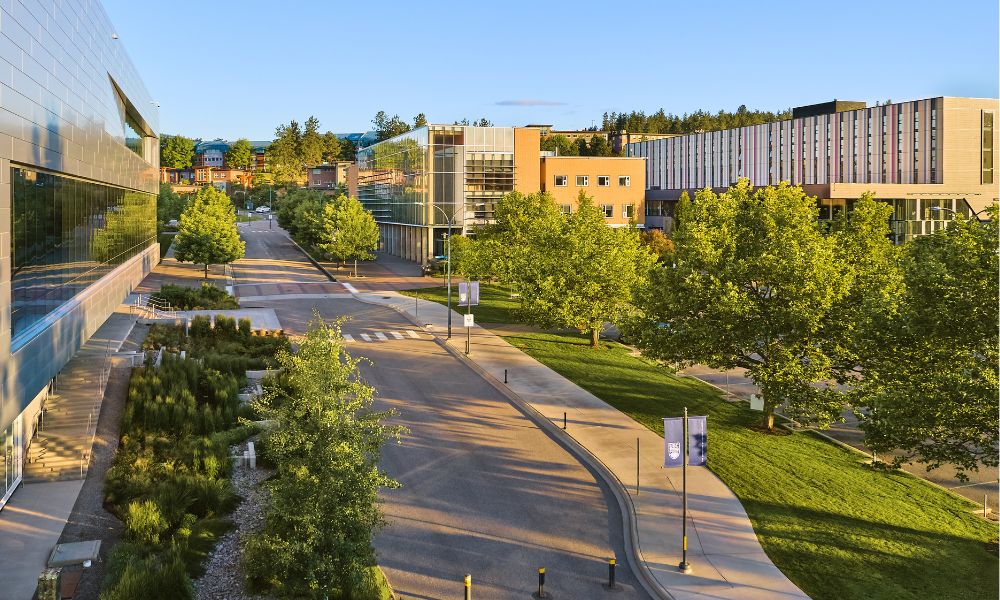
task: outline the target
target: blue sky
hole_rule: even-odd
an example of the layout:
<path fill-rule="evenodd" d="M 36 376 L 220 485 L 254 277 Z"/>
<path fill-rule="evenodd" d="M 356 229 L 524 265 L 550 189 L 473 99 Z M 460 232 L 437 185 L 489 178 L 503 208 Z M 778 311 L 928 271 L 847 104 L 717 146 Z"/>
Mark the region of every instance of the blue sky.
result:
<path fill-rule="evenodd" d="M 316 115 L 323 129 L 341 132 L 366 130 L 379 109 L 408 119 L 423 111 L 432 123 L 486 117 L 498 125 L 553 124 L 559 128 L 583 128 L 599 122 L 604 111 L 665 110 L 679 114 L 696 110 L 733 110 L 739 106 L 772 110 L 836 99 L 875 101 L 947 96 L 997 97 L 998 93 L 998 3 L 994 0 L 935 2 L 916 0 L 722 2 L 551 1 L 435 2 L 284 0 L 137 2 L 133 0 L 102 0 L 112 22 L 160 109 L 162 131 L 200 137 L 270 139 L 277 124 Z"/>

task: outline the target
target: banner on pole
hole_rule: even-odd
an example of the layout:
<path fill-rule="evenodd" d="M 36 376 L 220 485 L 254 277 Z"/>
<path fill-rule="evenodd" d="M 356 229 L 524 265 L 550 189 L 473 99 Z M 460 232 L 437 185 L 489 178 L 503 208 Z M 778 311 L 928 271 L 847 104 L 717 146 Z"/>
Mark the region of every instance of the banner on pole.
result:
<path fill-rule="evenodd" d="M 707 416 L 690 416 L 688 419 L 688 465 L 695 466 L 705 466 L 707 459 Z"/>
<path fill-rule="evenodd" d="M 683 465 L 683 456 L 682 443 L 684 443 L 683 436 L 683 418 L 680 417 L 664 418 L 664 467 L 679 467 Z"/>
<path fill-rule="evenodd" d="M 467 282 L 459 282 L 458 301 L 458 306 L 478 306 L 480 297 L 479 292 L 479 282 L 477 281 Z"/>
<path fill-rule="evenodd" d="M 679 467 L 683 465 L 683 443 L 688 443 L 688 465 L 695 466 L 705 466 L 707 459 L 707 416 L 689 416 L 688 421 L 688 439 L 684 441 L 683 424 L 683 417 L 664 418 L 664 467 Z"/>

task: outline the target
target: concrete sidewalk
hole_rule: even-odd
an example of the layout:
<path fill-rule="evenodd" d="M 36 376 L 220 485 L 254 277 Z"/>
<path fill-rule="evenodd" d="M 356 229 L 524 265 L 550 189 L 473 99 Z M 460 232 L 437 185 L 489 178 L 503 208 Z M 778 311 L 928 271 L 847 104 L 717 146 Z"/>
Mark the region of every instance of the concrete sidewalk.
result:
<path fill-rule="evenodd" d="M 29 600 L 34 593 L 38 576 L 45 567 L 50 553 L 58 541 L 84 483 L 83 477 L 74 480 L 31 483 L 25 483 L 14 494 L 0 513 L 0 581 L 5 582 L 0 597 L 15 600 Z M 97 385 L 98 381 L 106 385 L 106 377 L 100 373 L 108 367 L 107 354 L 117 352 L 133 328 L 136 319 L 130 312 L 128 305 L 122 304 L 83 346 L 61 371 L 60 377 L 77 381 L 86 381 L 93 384 L 65 383 L 68 389 L 59 392 L 65 395 L 82 395 L 99 405 L 103 400 L 104 388 Z M 94 418 L 91 429 L 96 429 L 98 419 Z"/>
<path fill-rule="evenodd" d="M 486 330 L 473 327 L 471 361 L 498 382 L 503 382 L 505 368 L 508 376 L 507 389 L 561 429 L 565 412 L 567 424 L 566 433 L 612 472 L 634 508 L 637 558 L 656 586 L 677 600 L 808 598 L 776 568 L 763 551 L 741 504 L 725 484 L 706 468 L 688 468 L 689 534 L 688 560 L 694 572 L 684 575 L 676 570 L 681 558 L 681 471 L 662 469 L 664 439 Z M 391 307 L 414 321 L 414 299 L 394 292 L 356 293 L 358 300 Z M 420 323 L 430 323 L 436 336 L 446 336 L 447 308 L 433 302 L 419 301 Z M 452 340 L 446 344 L 458 354 L 464 353 L 465 327 L 454 326 Z M 636 494 L 637 448 L 640 493 Z M 462 324 L 462 314 L 453 313 L 453 323 Z"/>

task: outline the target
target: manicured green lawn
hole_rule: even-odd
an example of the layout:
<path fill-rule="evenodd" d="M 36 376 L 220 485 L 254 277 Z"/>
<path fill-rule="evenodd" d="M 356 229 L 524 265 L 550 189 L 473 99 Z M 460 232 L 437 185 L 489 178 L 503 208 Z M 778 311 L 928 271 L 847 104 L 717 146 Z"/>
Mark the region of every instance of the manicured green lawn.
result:
<path fill-rule="evenodd" d="M 709 415 L 709 466 L 740 498 L 770 559 L 794 582 L 815 600 L 863 598 L 895 599 L 995 599 L 998 595 L 998 558 L 986 548 L 986 542 L 997 537 L 997 526 L 970 514 L 974 505 L 902 472 L 879 472 L 861 463 L 863 457 L 808 433 L 769 436 L 750 428 L 760 417 L 742 405 L 723 401 L 716 390 L 693 379 L 678 377 L 649 361 L 631 356 L 625 347 L 612 342 L 592 351 L 583 336 L 546 333 L 525 333 L 505 338 L 511 343 L 661 435 L 663 416 L 680 415 L 685 405 L 693 415 Z"/>

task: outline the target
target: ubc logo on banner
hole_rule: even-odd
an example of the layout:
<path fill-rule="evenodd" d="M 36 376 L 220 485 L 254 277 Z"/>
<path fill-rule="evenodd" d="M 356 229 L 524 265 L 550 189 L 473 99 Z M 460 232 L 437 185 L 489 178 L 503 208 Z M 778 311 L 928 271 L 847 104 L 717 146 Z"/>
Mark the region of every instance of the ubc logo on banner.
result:
<path fill-rule="evenodd" d="M 677 460 L 681 455 L 681 447 L 679 443 L 673 442 L 667 442 L 667 454 L 670 460 Z"/>
<path fill-rule="evenodd" d="M 683 465 L 682 444 L 687 442 L 688 464 L 692 466 L 705 466 L 707 459 L 707 416 L 690 416 L 688 420 L 688 440 L 684 439 L 683 417 L 664 418 L 664 438 L 665 448 L 664 467 L 679 467 Z"/>
<path fill-rule="evenodd" d="M 683 419 L 678 417 L 664 419 L 665 467 L 677 467 L 682 466 L 683 461 L 681 444 L 684 442 L 683 435 Z"/>

